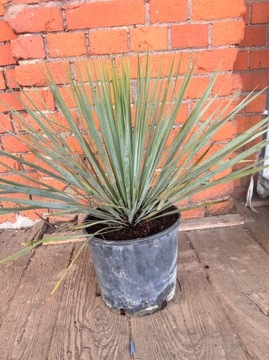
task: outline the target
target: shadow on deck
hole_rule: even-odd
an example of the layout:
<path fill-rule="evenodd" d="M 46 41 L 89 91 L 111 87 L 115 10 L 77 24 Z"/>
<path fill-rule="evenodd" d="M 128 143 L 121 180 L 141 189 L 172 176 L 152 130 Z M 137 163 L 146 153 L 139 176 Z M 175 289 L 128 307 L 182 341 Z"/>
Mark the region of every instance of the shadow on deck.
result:
<path fill-rule="evenodd" d="M 177 292 L 173 301 L 161 312 L 142 318 L 120 316 L 108 310 L 102 301 L 98 291 L 90 258 L 86 250 L 80 258 L 54 296 L 49 296 L 51 290 L 68 265 L 74 251 L 78 244 L 71 244 L 44 246 L 11 266 L 0 268 L 0 360 L 127 360 L 132 359 L 129 352 L 130 336 L 134 341 L 136 350 L 133 360 L 179 360 L 183 359 L 218 360 L 269 360 L 269 206 L 259 207 L 259 213 L 253 215 L 255 221 L 248 221 L 241 225 L 179 232 L 179 260 Z M 0 258 L 13 251 L 27 237 L 27 232 L 5 230 L 0 235 Z"/>

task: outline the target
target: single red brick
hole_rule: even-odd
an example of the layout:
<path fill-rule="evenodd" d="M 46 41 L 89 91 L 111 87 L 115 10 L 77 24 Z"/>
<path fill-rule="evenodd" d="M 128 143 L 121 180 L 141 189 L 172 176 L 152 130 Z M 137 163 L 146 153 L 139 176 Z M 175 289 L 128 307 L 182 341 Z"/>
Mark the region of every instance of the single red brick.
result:
<path fill-rule="evenodd" d="M 245 13 L 246 9 L 244 4 L 244 0 L 217 0 L 219 1 L 211 0 L 192 0 L 192 9 L 191 20 L 212 20 L 216 19 L 235 18 L 242 16 Z"/>
<path fill-rule="evenodd" d="M 261 121 L 261 115 L 252 115 L 254 114 L 248 115 L 246 114 L 242 115 L 242 114 L 236 116 L 237 126 L 237 130 L 238 134 L 244 133 L 250 128 L 256 124 L 260 121 Z"/>
<path fill-rule="evenodd" d="M 33 183 L 30 179 L 26 179 L 21 176 L 18 174 L 3 174 L 4 178 L 10 181 L 16 182 L 17 184 L 20 183 L 26 185 L 33 185 Z M 30 197 L 26 194 L 13 194 L 14 198 L 28 198 Z M 38 179 L 39 177 L 38 173 L 34 172 L 31 173 L 31 178 L 34 179 Z M 12 138 L 12 136 L 7 136 L 10 138 Z M 39 187 L 37 186 L 39 185 L 35 184 L 36 187 Z M 12 197 L 12 195 L 9 196 Z"/>
<path fill-rule="evenodd" d="M 38 86 L 42 86 L 46 85 L 45 75 L 47 74 L 47 67 L 54 79 L 59 84 L 68 82 L 68 76 L 67 74 L 69 70 L 69 62 L 51 62 L 49 63 L 21 64 L 15 68 L 15 78 L 18 83 L 23 86 L 32 86 L 30 85 Z"/>
<path fill-rule="evenodd" d="M 8 214 L 0 215 L 0 223 L 2 224 L 7 222 L 14 223 L 16 222 L 16 215 L 15 213 L 12 213 Z"/>
<path fill-rule="evenodd" d="M 73 33 L 67 33 L 47 34 L 46 40 L 47 39 L 49 55 L 52 57 L 60 57 L 77 56 L 81 56 L 87 54 L 85 39 L 85 34 L 82 32 L 75 32 Z"/>
<path fill-rule="evenodd" d="M 190 99 L 195 99 L 200 97 L 204 92 L 210 80 L 209 77 L 195 77 L 197 76 L 193 77 L 187 89 L 185 94 L 185 98 Z"/>
<path fill-rule="evenodd" d="M 27 161 L 32 164 L 35 164 L 36 166 L 37 159 L 33 153 L 24 153 L 26 154 L 22 154 L 21 157 L 23 160 Z M 32 166 L 24 165 L 23 166 L 26 171 L 33 171 L 33 170 Z"/>
<path fill-rule="evenodd" d="M 216 142 L 223 141 L 227 141 L 233 139 L 237 134 L 237 126 L 236 122 L 232 121 L 230 121 L 224 125 L 212 138 L 213 141 L 218 141 Z"/>
<path fill-rule="evenodd" d="M 41 181 L 43 182 L 41 183 L 51 186 L 60 191 L 62 191 L 66 188 L 67 184 L 62 182 L 62 181 L 56 179 L 51 177 L 42 177 Z"/>
<path fill-rule="evenodd" d="M 86 66 L 92 78 L 92 80 L 100 80 L 100 75 L 99 66 L 101 67 L 105 66 L 109 69 L 111 65 L 111 60 L 107 58 L 102 58 L 104 59 L 95 59 L 88 61 L 83 60 L 75 61 L 75 65 L 76 73 L 79 79 L 81 79 L 84 81 L 88 81 L 88 77 L 86 69 Z M 96 69 L 96 74 L 95 72 Z"/>
<path fill-rule="evenodd" d="M 43 110 L 54 110 L 55 108 L 54 99 L 52 94 L 51 91 L 42 89 L 33 89 L 35 90 L 30 90 L 25 92 L 25 94 L 21 93 L 20 97 L 21 97 L 22 101 L 30 108 L 34 110 L 34 109 Z"/>
<path fill-rule="evenodd" d="M 5 69 L 5 75 L 7 83 L 7 86 L 10 88 L 18 88 L 18 84 L 16 83 L 15 76 L 15 69 Z"/>
<path fill-rule="evenodd" d="M 20 112 L 20 116 L 13 114 L 13 123 L 15 127 L 17 132 L 21 132 L 25 131 L 26 126 L 25 123 L 26 122 L 28 126 L 30 126 L 32 130 L 39 131 L 40 131 L 40 126 L 39 126 L 31 115 L 25 112 Z"/>
<path fill-rule="evenodd" d="M 202 51 L 197 52 L 197 57 L 196 62 L 197 72 L 214 72 L 219 66 L 223 70 L 232 70 L 237 56 L 238 50 L 235 48 L 225 48 L 223 49 L 218 49 L 214 50 Z"/>
<path fill-rule="evenodd" d="M 143 27 L 137 28 L 130 29 L 130 41 L 131 51 L 142 51 L 150 49 L 151 50 L 166 50 L 168 45 L 168 31 L 166 27 Z"/>
<path fill-rule="evenodd" d="M 17 193 L 18 194 L 9 194 L 8 196 L 10 199 L 10 201 L 1 200 L 1 206 L 4 208 L 16 208 L 19 210 L 16 212 L 19 212 L 20 205 L 17 202 L 18 199 L 29 199 L 29 196 L 30 195 Z M 22 177 L 18 175 L 16 175 L 11 172 L 7 172 L 1 174 L 2 179 L 4 179 L 15 182 L 17 184 L 18 184 L 22 182 Z M 15 199 L 15 202 L 12 202 L 12 199 Z"/>
<path fill-rule="evenodd" d="M 177 127 L 175 128 L 173 128 L 170 132 L 165 145 L 167 147 L 165 148 L 170 148 L 175 138 L 179 131 L 179 128 Z"/>
<path fill-rule="evenodd" d="M 239 51 L 237 55 L 237 57 L 234 66 L 234 70 L 247 70 L 248 68 L 248 60 L 249 56 L 248 51 Z"/>
<path fill-rule="evenodd" d="M 243 91 L 253 91 L 254 89 L 258 90 L 260 89 L 264 89 L 268 84 L 268 71 L 253 71 L 248 73 L 246 72 L 241 74 L 241 76 L 243 87 Z"/>
<path fill-rule="evenodd" d="M 206 213 L 207 211 L 207 215 L 214 216 L 219 215 L 230 214 L 232 210 L 234 205 L 233 203 L 233 199 L 229 199 L 224 201 L 214 203 L 208 206 L 207 205 Z"/>
<path fill-rule="evenodd" d="M 47 115 L 47 117 L 53 121 L 53 127 L 55 130 L 56 131 L 64 131 L 63 127 L 69 127 L 68 123 L 66 119 L 62 113 L 60 112 L 53 111 L 53 113 Z M 73 112 L 72 108 L 70 111 L 73 116 L 74 120 L 76 120 L 76 115 L 79 119 L 79 115 L 76 113 L 75 109 Z M 79 121 L 77 120 L 76 122 L 78 123 Z"/>
<path fill-rule="evenodd" d="M 65 139 L 65 140 L 68 145 L 72 150 L 72 152 L 80 154 L 83 154 L 83 151 L 80 144 L 78 140 L 75 136 L 72 135 L 66 138 Z"/>
<path fill-rule="evenodd" d="M 0 171 L 0 173 L 8 173 L 12 171 L 13 169 L 21 171 L 22 170 L 24 170 L 23 166 L 18 162 L 15 160 L 14 159 L 3 156 L 1 156 Z"/>
<path fill-rule="evenodd" d="M 0 66 L 16 64 L 16 60 L 13 58 L 11 49 L 11 45 L 9 44 L 2 44 L 4 45 L 0 45 Z"/>
<path fill-rule="evenodd" d="M 221 184 L 202 191 L 193 196 L 193 201 L 194 203 L 207 202 L 207 201 L 220 199 L 229 195 L 233 192 L 234 186 L 233 187 L 233 182 L 226 182 L 228 183 Z"/>
<path fill-rule="evenodd" d="M 1 71 L 0 74 L 0 90 L 4 90 L 6 88 L 5 79 L 4 81 L 3 71 Z"/>
<path fill-rule="evenodd" d="M 28 159 L 27 158 L 25 159 L 28 160 L 29 159 L 32 163 L 40 167 L 45 170 L 51 171 L 51 172 L 55 173 L 55 169 L 54 171 L 47 163 L 36 157 L 35 157 L 32 159 L 28 157 Z M 24 158 L 27 156 L 25 155 L 30 155 L 28 154 L 24 154 L 23 157 Z M 42 174 L 41 172 L 42 176 L 44 176 L 43 172 Z"/>
<path fill-rule="evenodd" d="M 42 209 L 42 211 L 38 209 L 32 210 L 19 211 L 19 209 L 13 213 L 2 215 L 0 217 L 0 222 L 4 222 L 17 223 L 19 218 L 18 219 L 18 215 L 21 216 L 28 218 L 26 219 L 36 220 L 40 220 L 40 216 L 43 217 L 47 217 L 47 209 Z M 19 206 L 18 204 L 8 204 L 10 205 L 6 207 L 15 207 L 19 208 Z M 40 215 L 39 217 L 37 214 L 37 213 Z M 22 196 L 18 197 L 21 198 L 21 197 Z"/>
<path fill-rule="evenodd" d="M 14 110 L 23 110 L 23 106 L 21 105 L 19 101 L 16 97 L 12 92 L 2 92 L 4 93 L 0 93 L 0 112 L 4 112 L 9 111 L 10 108 Z"/>
<path fill-rule="evenodd" d="M 12 39 L 16 38 L 16 35 L 12 30 L 8 24 L 4 21 L 0 21 L 0 40 L 1 42 L 8 41 Z"/>
<path fill-rule="evenodd" d="M 212 34 L 212 45 L 215 46 L 223 45 L 238 44 L 241 42 L 244 36 L 244 31 L 245 25 L 243 21 L 244 20 L 236 20 L 232 21 L 228 21 L 218 22 L 213 23 L 211 28 Z"/>
<path fill-rule="evenodd" d="M 262 46 L 266 45 L 266 26 L 264 25 L 260 25 L 262 26 L 256 25 L 258 26 L 246 26 L 245 31 L 244 38 L 242 42 L 241 41 L 240 46 L 245 47 Z"/>
<path fill-rule="evenodd" d="M 66 183 L 65 185 L 62 181 L 52 178 L 53 177 L 48 177 L 42 176 L 42 180 L 41 178 L 42 183 L 53 187 L 59 191 L 63 191 L 66 187 Z"/>
<path fill-rule="evenodd" d="M 56 7 L 32 7 L 22 6 L 21 10 L 17 10 L 15 17 L 12 13 L 12 5 L 8 10 L 6 14 L 6 20 L 14 31 L 18 34 L 21 33 L 33 33 L 45 31 L 58 31 L 63 29 L 63 26 L 61 13 L 61 9 Z"/>
<path fill-rule="evenodd" d="M 166 0 L 165 2 L 162 0 L 150 0 L 150 23 L 157 23 L 174 22 L 183 21 L 188 19 L 188 0 Z"/>
<path fill-rule="evenodd" d="M 29 149 L 24 142 L 12 135 L 5 135 L 1 137 L 3 147 L 5 151 L 14 153 L 25 152 L 29 151 Z"/>
<path fill-rule="evenodd" d="M 178 112 L 175 120 L 175 124 L 180 124 L 182 125 L 186 120 L 188 116 L 188 107 L 189 109 L 188 103 L 182 103 L 180 107 L 179 112 Z"/>
<path fill-rule="evenodd" d="M 225 74 L 223 75 L 219 75 L 214 86 L 213 91 L 213 95 L 225 96 L 229 96 L 229 95 L 237 92 L 242 89 L 242 83 L 241 76 L 237 74 Z"/>
<path fill-rule="evenodd" d="M 171 43 L 173 48 L 178 48 L 199 47 L 206 47 L 208 44 L 208 24 L 184 24 L 180 25 L 171 26 Z"/>
<path fill-rule="evenodd" d="M 182 211 L 182 209 L 181 208 L 182 213 L 181 214 L 181 218 L 184 219 L 200 218 L 204 217 L 205 213 L 205 208 L 201 208 L 200 206 L 200 208 L 189 210 Z"/>
<path fill-rule="evenodd" d="M 95 2 L 78 5 L 66 6 L 66 13 L 67 29 L 78 29 L 91 28 L 106 27 L 140 24 L 145 23 L 145 11 L 144 0 L 126 0 L 124 1 L 118 0 L 106 2 Z"/>
<path fill-rule="evenodd" d="M 19 175 L 13 173 L 12 170 L 1 174 L 2 179 L 13 181 L 17 184 L 20 183 L 22 183 L 22 177 Z M 29 195 L 25 194 L 21 194 L 17 193 L 19 194 L 9 194 L 8 196 L 9 198 L 20 199 L 29 199 Z M 11 203 L 13 202 L 10 202 L 2 200 L 0 204 L 4 207 L 12 207 L 19 206 Z M 26 183 L 28 181 L 24 179 Z M 28 185 L 30 182 L 29 180 Z"/>
<path fill-rule="evenodd" d="M 230 174 L 234 170 L 231 168 L 229 168 L 227 169 L 217 173 L 212 179 L 213 181 L 221 178 Z M 237 154 L 234 153 L 230 155 L 227 158 L 231 159 L 232 158 Z M 222 148 L 226 146 L 222 144 L 221 144 L 220 143 L 219 148 Z M 215 166 L 208 170 L 211 171 L 215 170 Z M 223 186 L 225 190 L 225 185 L 229 185 L 226 183 L 225 183 L 220 186 L 224 185 Z M 233 186 L 232 182 L 229 184 Z M 244 165 L 245 164 L 242 164 L 242 168 Z M 223 196 L 220 197 L 223 198 Z M 224 160 L 226 159 L 225 157 Z"/>
<path fill-rule="evenodd" d="M 11 41 L 12 51 L 13 56 L 17 59 L 19 60 L 24 59 L 32 59 L 45 58 L 45 51 L 44 44 L 42 36 L 20 36 L 16 39 Z"/>
<path fill-rule="evenodd" d="M 247 190 L 249 185 L 249 180 L 250 182 L 249 176 L 247 177 L 243 177 L 245 178 L 238 179 L 234 181 L 234 189 L 233 194 L 234 198 L 239 199 L 245 199 L 247 194 Z"/>
<path fill-rule="evenodd" d="M 127 31 L 124 29 L 113 29 L 109 30 L 101 30 L 93 31 L 89 33 L 90 47 L 90 54 L 103 54 L 120 53 L 127 52 Z"/>
<path fill-rule="evenodd" d="M 36 220 L 40 220 L 41 217 L 47 217 L 48 211 L 48 209 L 36 209 L 34 210 L 28 210 L 22 211 L 21 210 L 20 215 L 25 217 L 34 221 Z M 47 1 L 45 0 L 40 0 L 43 1 Z M 43 198 L 41 201 L 42 202 Z"/>
<path fill-rule="evenodd" d="M 269 3 L 267 2 L 258 2 L 252 4 L 252 11 L 251 24 L 265 24 L 269 23 Z"/>
<path fill-rule="evenodd" d="M 8 131 L 12 131 L 13 129 L 13 128 L 11 124 L 11 120 L 9 115 L 5 114 L 0 114 L 0 133 L 4 133 Z"/>
<path fill-rule="evenodd" d="M 266 98 L 266 93 L 262 94 L 254 100 L 249 104 L 246 107 L 246 112 L 249 113 L 253 113 L 264 112 L 265 108 Z"/>
<path fill-rule="evenodd" d="M 252 50 L 250 53 L 250 68 L 253 69 L 262 69 L 260 68 L 268 69 L 269 67 L 269 50 Z"/>
<path fill-rule="evenodd" d="M 69 108 L 75 108 L 76 106 L 76 101 L 74 97 L 74 94 L 72 93 L 71 86 L 65 86 L 59 89 L 60 93 L 63 99 L 63 100 L 68 107 Z"/>

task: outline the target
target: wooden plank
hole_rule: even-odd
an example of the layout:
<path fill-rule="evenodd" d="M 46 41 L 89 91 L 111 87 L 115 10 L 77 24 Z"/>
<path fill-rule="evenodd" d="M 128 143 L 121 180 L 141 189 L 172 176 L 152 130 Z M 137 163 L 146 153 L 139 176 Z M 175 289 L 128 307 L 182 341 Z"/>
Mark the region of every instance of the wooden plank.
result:
<path fill-rule="evenodd" d="M 269 257 L 261 248 L 257 243 L 255 243 L 242 227 L 231 228 L 206 230 L 188 234 L 203 266 L 207 267 L 207 272 L 210 280 L 219 296 L 228 315 L 233 324 L 236 335 L 243 343 L 248 353 L 250 358 L 261 360 L 267 360 L 269 351 L 269 339 L 268 335 L 269 323 L 269 317 L 263 314 L 258 306 L 249 297 L 262 292 L 268 297 L 269 295 L 269 277 L 265 274 L 269 274 Z"/>
<path fill-rule="evenodd" d="M 243 351 L 238 341 L 234 336 L 233 330 L 228 321 L 222 306 L 213 288 L 207 280 L 205 271 L 199 263 L 193 250 L 187 242 L 186 236 L 183 232 L 180 236 L 180 240 L 178 276 L 181 286 L 181 292 L 178 285 L 174 300 L 162 311 L 144 318 L 131 318 L 131 330 L 136 348 L 136 354 L 135 359 L 144 360 L 174 360 L 182 359 L 211 360 L 215 359 L 222 360 L 226 359 L 233 360 L 247 360 L 248 358 Z"/>
<path fill-rule="evenodd" d="M 255 222 L 250 224 L 246 224 L 246 227 L 251 234 L 254 239 L 256 239 L 269 253 L 269 210 L 265 207 L 261 207 L 256 209 L 259 211 L 253 214 L 255 221 Z"/>
<path fill-rule="evenodd" d="M 269 199 L 267 199 L 255 198 L 252 203 L 252 204 L 254 207 L 254 208 L 256 207 L 269 206 Z"/>
<path fill-rule="evenodd" d="M 214 228 L 235 226 L 240 225 L 244 223 L 244 219 L 241 215 L 237 214 L 227 214 L 229 215 L 224 215 L 209 217 L 207 217 L 199 219 L 195 219 L 183 220 L 180 225 L 179 227 L 179 231 L 181 232 L 185 231 L 189 231 Z"/>
<path fill-rule="evenodd" d="M 12 264 L 5 264 L 0 266 L 0 328 L 2 322 L 1 320 L 6 312 L 7 312 L 10 305 L 12 299 L 15 295 L 18 287 L 22 280 L 25 270 L 27 267 L 32 254 L 28 254 L 14 263 Z M 19 244 L 25 241 L 28 237 L 27 233 L 23 231 L 3 230 L 0 234 L 0 258 L 3 259 L 9 255 L 15 252 L 19 251 L 24 248 Z"/>
<path fill-rule="evenodd" d="M 244 222 L 254 222 L 255 220 L 253 216 L 253 212 L 246 206 L 244 205 L 246 204 L 241 201 L 236 199 L 235 198 L 233 202 L 237 213 L 241 215 L 244 219 Z"/>
<path fill-rule="evenodd" d="M 92 263 L 88 251 L 84 251 L 72 270 L 72 271 L 65 284 L 65 291 L 52 334 L 51 333 L 52 341 L 46 359 L 53 360 L 57 359 L 62 360 L 80 360 L 130 359 L 129 350 L 129 343 L 130 331 L 128 318 L 117 314 L 108 309 L 96 291 L 97 286 Z M 52 245 L 51 249 L 55 248 Z"/>
<path fill-rule="evenodd" d="M 70 256 L 72 249 L 72 245 L 67 246 L 44 247 L 39 248 L 36 252 L 25 272 L 24 280 L 19 286 L 10 304 L 8 311 L 4 314 L 0 331 L 0 348 L 1 360 L 20 359 L 45 359 L 51 339 L 51 333 L 61 304 L 62 298 L 63 286 L 58 290 L 54 296 L 49 297 L 51 290 L 63 273 L 70 260 Z"/>
<path fill-rule="evenodd" d="M 248 358 L 241 347 L 238 339 L 234 336 L 234 332 L 218 296 L 210 282 L 208 281 L 206 271 L 199 262 L 195 252 L 188 241 L 188 237 L 185 233 L 180 236 L 179 257 L 179 277 L 182 289 L 181 295 L 178 300 L 182 309 L 186 325 L 194 347 L 197 359 L 201 360 L 208 359 L 206 360 L 216 359 L 220 360 L 225 359 L 235 360 L 239 359 L 242 360 Z"/>
<path fill-rule="evenodd" d="M 166 308 L 159 312 L 145 317 L 131 317 L 131 334 L 135 344 L 136 352 L 134 358 L 136 360 L 196 360 L 196 358 L 192 343 L 186 326 L 185 326 L 183 314 L 180 305 L 177 301 L 171 301 Z M 177 289 L 177 299 L 179 296 L 179 289 Z"/>
<path fill-rule="evenodd" d="M 28 236 L 27 242 L 32 243 L 35 241 L 37 241 L 43 238 L 44 235 L 47 231 L 50 226 L 50 225 L 47 219 L 44 220 L 42 219 L 33 226 L 30 228 L 29 228 L 27 232 Z"/>

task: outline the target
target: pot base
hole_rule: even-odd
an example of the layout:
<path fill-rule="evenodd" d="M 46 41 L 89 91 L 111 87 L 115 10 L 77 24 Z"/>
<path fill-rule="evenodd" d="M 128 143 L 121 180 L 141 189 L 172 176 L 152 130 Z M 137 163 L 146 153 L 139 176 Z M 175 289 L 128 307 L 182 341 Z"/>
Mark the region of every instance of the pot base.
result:
<path fill-rule="evenodd" d="M 115 307 L 109 302 L 107 301 L 103 298 L 103 300 L 108 308 L 114 312 L 120 315 L 133 316 L 144 316 L 152 314 L 160 310 L 164 309 L 167 305 L 174 297 L 176 288 L 176 284 L 175 284 L 166 298 L 159 303 L 152 306 L 144 307 L 143 306 L 140 310 L 136 309 L 127 309 Z"/>

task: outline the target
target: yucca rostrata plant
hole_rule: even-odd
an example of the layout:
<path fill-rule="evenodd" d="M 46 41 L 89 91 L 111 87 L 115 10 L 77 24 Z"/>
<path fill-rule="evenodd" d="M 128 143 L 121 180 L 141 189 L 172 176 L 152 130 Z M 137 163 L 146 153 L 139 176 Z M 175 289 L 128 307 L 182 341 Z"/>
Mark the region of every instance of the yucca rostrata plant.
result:
<path fill-rule="evenodd" d="M 225 144 L 216 151 L 211 151 L 214 144 L 212 139 L 229 121 L 258 95 L 248 96 L 227 114 L 235 98 L 222 108 L 216 108 L 204 119 L 214 104 L 217 96 L 212 96 L 212 90 L 218 74 L 215 74 L 190 113 L 185 123 L 179 127 L 168 147 L 167 142 L 184 99 L 185 94 L 193 76 L 193 65 L 190 64 L 183 78 L 172 63 L 169 77 L 163 80 L 160 67 L 158 76 L 152 79 L 150 67 L 150 56 L 143 63 L 138 57 L 137 68 L 137 80 L 131 80 L 129 61 L 123 58 L 121 65 L 117 67 L 112 61 L 107 67 L 97 66 L 84 66 L 88 81 L 83 83 L 79 74 L 76 79 L 69 73 L 69 84 L 65 86 L 65 96 L 62 95 L 62 86 L 56 84 L 51 74 L 47 74 L 47 83 L 55 99 L 58 109 L 65 120 L 65 124 L 60 124 L 53 116 L 53 112 L 40 110 L 38 105 L 42 100 L 32 101 L 27 92 L 21 89 L 24 100 L 18 97 L 31 119 L 30 123 L 21 113 L 8 108 L 12 113 L 18 132 L 12 135 L 24 143 L 40 161 L 32 163 L 4 149 L 0 150 L 1 163 L 7 170 L 20 176 L 22 182 L 14 182 L 1 177 L 0 182 L 0 201 L 14 204 L 14 207 L 0 207 L 0 214 L 23 210 L 48 208 L 56 214 L 85 213 L 93 216 L 89 226 L 100 224 L 96 231 L 105 233 L 124 228 L 134 228 L 142 224 L 171 212 L 171 204 L 181 203 L 195 194 L 216 185 L 243 177 L 260 170 L 261 166 L 257 163 L 255 168 L 248 158 L 260 151 L 269 141 L 263 139 L 263 135 L 268 129 L 268 118 L 264 119 L 242 134 Z M 32 177 L 32 173 L 16 170 L 6 165 L 6 158 L 11 159 L 42 175 L 55 179 L 66 187 L 69 191 L 60 191 L 52 185 L 42 182 L 42 178 Z M 15 256 L 5 259 L 5 261 L 12 260 L 40 243 L 35 243 Z M 245 164 L 230 172 L 225 171 L 241 163 Z M 13 196 L 19 193 L 26 195 L 24 199 Z M 76 141 L 76 152 L 69 140 Z M 72 101 L 74 105 L 71 110 L 66 103 Z M 42 108 L 47 106 L 43 103 Z"/>

